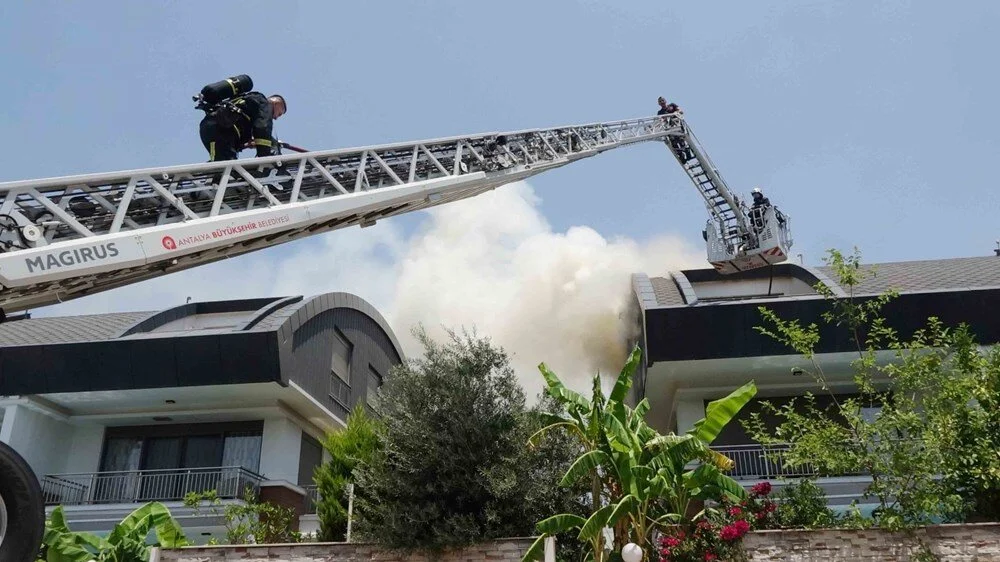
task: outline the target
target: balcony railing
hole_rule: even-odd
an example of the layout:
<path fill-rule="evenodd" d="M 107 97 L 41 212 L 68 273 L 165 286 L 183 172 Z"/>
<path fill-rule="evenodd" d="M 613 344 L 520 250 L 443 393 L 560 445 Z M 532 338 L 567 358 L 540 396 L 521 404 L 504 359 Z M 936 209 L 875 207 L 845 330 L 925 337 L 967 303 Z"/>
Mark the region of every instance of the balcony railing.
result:
<path fill-rule="evenodd" d="M 308 514 L 316 514 L 316 506 L 320 499 L 318 488 L 316 485 L 306 485 L 301 487 L 305 490 L 306 494 L 303 500 L 304 502 L 304 512 Z"/>
<path fill-rule="evenodd" d="M 151 501 L 181 501 L 187 493 L 215 490 L 220 499 L 241 499 L 248 488 L 258 493 L 263 477 L 241 467 L 211 467 L 176 469 L 85 473 L 47 475 L 40 479 L 46 505 L 72 505 L 134 503 L 143 503 Z"/>
<path fill-rule="evenodd" d="M 762 445 L 752 444 L 750 445 L 713 446 L 712 449 L 732 459 L 735 464 L 733 469 L 728 472 L 729 476 L 738 480 L 747 480 L 766 479 L 782 477 L 797 477 L 818 475 L 818 471 L 811 465 L 787 466 L 784 461 L 789 445 Z"/>

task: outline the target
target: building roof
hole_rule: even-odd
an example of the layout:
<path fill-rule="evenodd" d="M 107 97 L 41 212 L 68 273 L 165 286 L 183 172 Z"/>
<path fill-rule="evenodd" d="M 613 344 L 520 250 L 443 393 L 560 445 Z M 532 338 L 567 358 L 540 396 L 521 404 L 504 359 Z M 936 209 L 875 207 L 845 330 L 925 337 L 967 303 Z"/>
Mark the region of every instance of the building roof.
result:
<path fill-rule="evenodd" d="M 869 271 L 874 268 L 875 276 L 866 275 L 858 289 L 857 294 L 879 294 L 891 288 L 901 292 L 919 292 L 949 290 L 964 290 L 1000 287 L 1000 258 L 994 256 L 883 263 L 865 267 Z M 834 275 L 833 269 L 825 266 L 816 268 L 832 279 Z"/>
<path fill-rule="evenodd" d="M 68 343 L 106 340 L 117 336 L 120 332 L 155 313 L 152 312 L 125 312 L 121 313 L 36 318 L 0 323 L 0 347 L 11 346 Z"/>
<path fill-rule="evenodd" d="M 402 349 L 394 333 L 383 316 L 367 301 L 350 293 L 334 292 L 307 298 L 299 296 L 220 301 L 193 302 L 157 311 L 127 312 L 57 317 L 28 318 L 0 323 L 0 348 L 9 347 L 80 343 L 152 337 L 178 337 L 209 334 L 286 331 L 290 333 L 311 318 L 327 310 L 338 308 L 349 308 L 358 310 L 374 320 L 389 337 L 398 354 L 403 357 Z"/>
<path fill-rule="evenodd" d="M 1000 257 L 992 256 L 973 257 L 866 264 L 862 267 L 867 271 L 874 270 L 875 276 L 865 275 L 855 291 L 855 295 L 877 295 L 891 288 L 901 293 L 914 293 L 944 291 L 958 291 L 1000 287 Z M 675 271 L 668 277 L 648 277 L 639 274 L 632 279 L 635 292 L 655 295 L 655 306 L 663 307 L 688 306 L 688 301 L 684 295 L 683 285 L 689 282 L 721 281 L 763 277 L 770 275 L 769 269 L 758 269 L 732 275 L 724 276 L 711 269 Z M 839 293 L 845 289 L 834 282 L 835 276 L 833 268 L 825 266 L 813 267 L 787 263 L 776 267 L 775 274 L 781 268 L 782 274 L 796 277 L 811 285 L 821 281 Z M 647 308 L 654 303 L 646 301 L 643 305 Z"/>

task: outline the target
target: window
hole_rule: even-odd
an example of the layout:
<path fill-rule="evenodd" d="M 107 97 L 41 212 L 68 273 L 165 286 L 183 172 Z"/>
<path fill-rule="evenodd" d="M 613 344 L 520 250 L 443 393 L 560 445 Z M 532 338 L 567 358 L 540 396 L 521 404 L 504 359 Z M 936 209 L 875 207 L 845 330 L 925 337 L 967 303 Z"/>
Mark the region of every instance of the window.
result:
<path fill-rule="evenodd" d="M 379 390 L 383 384 L 382 375 L 369 364 L 366 398 L 368 405 L 374 410 L 378 411 L 379 407 Z"/>
<path fill-rule="evenodd" d="M 303 431 L 301 440 L 298 479 L 298 485 L 303 486 L 313 485 L 314 482 L 313 477 L 315 469 L 322 463 L 323 449 L 319 441 L 304 432 Z"/>
<path fill-rule="evenodd" d="M 228 498 L 237 495 L 248 477 L 233 469 L 220 470 L 227 467 L 239 467 L 255 473 L 259 470 L 263 421 L 199 424 L 181 424 L 148 426 L 114 427 L 107 429 L 101 467 L 102 474 L 97 476 L 92 484 L 94 501 L 101 503 L 124 503 L 152 501 L 178 501 L 188 492 L 215 489 Z"/>
<path fill-rule="evenodd" d="M 350 368 L 353 350 L 353 345 L 339 329 L 334 328 L 333 347 L 331 360 L 330 397 L 346 408 L 350 408 L 350 396 L 351 392 L 350 379 L 351 375 Z"/>
<path fill-rule="evenodd" d="M 335 328 L 333 342 L 333 349 L 331 365 L 332 372 L 340 378 L 345 383 L 350 384 L 350 368 L 353 346 L 340 330 Z"/>
<path fill-rule="evenodd" d="M 101 466 L 101 471 L 122 471 L 239 466 L 253 472 L 258 471 L 262 438 L 262 422 L 238 422 L 230 424 L 192 424 L 157 426 L 117 427 L 108 429 Z"/>

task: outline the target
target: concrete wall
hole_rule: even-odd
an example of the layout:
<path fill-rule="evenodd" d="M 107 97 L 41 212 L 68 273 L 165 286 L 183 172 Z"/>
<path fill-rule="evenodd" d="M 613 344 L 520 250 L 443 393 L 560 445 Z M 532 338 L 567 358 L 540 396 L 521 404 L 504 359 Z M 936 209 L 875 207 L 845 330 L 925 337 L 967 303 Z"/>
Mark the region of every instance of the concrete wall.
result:
<path fill-rule="evenodd" d="M 913 560 L 921 541 L 942 561 L 969 562 L 1000 560 L 1000 523 L 961 525 L 939 525 L 918 529 L 911 535 L 874 530 L 787 530 L 755 532 L 746 536 L 743 543 L 749 562 L 800 562 L 813 561 L 836 562 L 889 562 Z M 294 545 L 194 547 L 164 550 L 158 553 L 160 562 L 263 562 L 284 561 L 307 562 L 422 562 L 432 560 L 452 562 L 518 561 L 534 540 L 530 538 L 514 538 L 487 542 L 435 557 L 389 551 L 368 544 L 348 543 L 310 543 Z"/>
<path fill-rule="evenodd" d="M 67 460 L 67 453 L 70 449 L 74 429 L 71 425 L 22 404 L 7 405 L 0 433 L 0 439 L 18 452 L 38 475 L 63 472 Z"/>
<path fill-rule="evenodd" d="M 349 543 L 310 543 L 294 545 L 195 547 L 162 550 L 158 552 L 159 562 L 226 562 L 230 561 L 253 562 L 276 562 L 280 561 L 311 562 L 367 562 L 376 560 L 380 562 L 423 562 L 428 561 L 455 562 L 518 561 L 532 544 L 533 538 L 511 538 L 487 542 L 435 556 L 431 556 L 384 550 L 371 544 Z"/>
<path fill-rule="evenodd" d="M 100 469 L 100 465 L 105 427 L 97 425 L 72 426 L 72 431 L 70 435 L 71 443 L 65 463 L 60 472 L 65 473 L 80 473 L 95 472 Z"/>
<path fill-rule="evenodd" d="M 748 534 L 744 539 L 744 547 L 750 561 L 761 562 L 784 561 L 875 562 L 914 561 L 914 554 L 918 553 L 921 541 L 942 561 L 970 562 L 977 561 L 1000 560 L 1000 523 L 983 524 L 953 525 L 939 525 L 915 530 L 912 536 L 877 530 L 792 530 L 762 531 Z"/>

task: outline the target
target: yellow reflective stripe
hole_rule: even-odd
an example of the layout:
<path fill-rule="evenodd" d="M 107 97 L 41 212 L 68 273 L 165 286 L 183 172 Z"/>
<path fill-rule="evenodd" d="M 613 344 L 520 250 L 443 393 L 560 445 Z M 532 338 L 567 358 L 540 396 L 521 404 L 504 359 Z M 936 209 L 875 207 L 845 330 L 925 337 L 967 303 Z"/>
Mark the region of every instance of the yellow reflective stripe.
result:
<path fill-rule="evenodd" d="M 237 89 L 234 82 L 232 80 L 227 78 L 226 81 L 230 85 L 234 95 L 237 93 Z"/>
<path fill-rule="evenodd" d="M 215 141 L 211 141 L 213 142 L 210 142 L 210 161 L 215 161 Z"/>
<path fill-rule="evenodd" d="M 254 139 L 254 142 L 256 146 L 262 146 L 271 147 L 273 146 L 270 140 L 266 139 Z"/>

